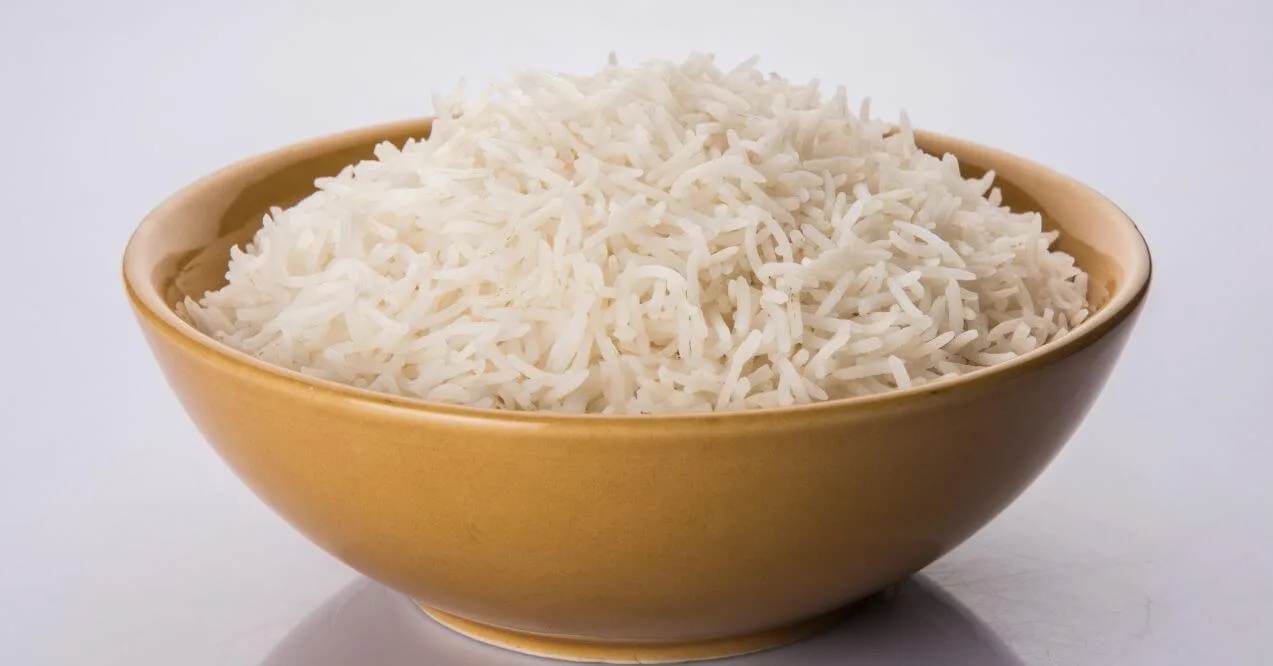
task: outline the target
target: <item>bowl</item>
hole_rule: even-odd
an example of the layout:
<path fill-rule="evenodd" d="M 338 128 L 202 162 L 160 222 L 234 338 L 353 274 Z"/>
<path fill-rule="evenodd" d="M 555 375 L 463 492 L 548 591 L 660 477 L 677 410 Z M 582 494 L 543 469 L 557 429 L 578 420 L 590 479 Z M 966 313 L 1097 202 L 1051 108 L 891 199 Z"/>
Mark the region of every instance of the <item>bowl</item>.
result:
<path fill-rule="evenodd" d="M 204 436 L 250 489 L 309 539 L 356 570 L 413 598 L 435 619 L 466 635 L 527 653 L 587 661 L 632 662 L 683 661 L 751 652 L 792 641 L 835 622 L 846 607 L 922 568 L 966 539 L 1010 503 L 1037 476 L 1081 422 L 1115 364 L 1148 291 L 1151 269 L 1147 245 L 1129 218 L 1101 195 L 1070 178 L 1005 152 L 930 133 L 917 132 L 918 144 L 930 153 L 955 153 L 970 178 L 993 168 L 1008 206 L 1042 211 L 1047 225 L 1062 232 L 1057 245 L 1089 272 L 1096 313 L 1065 337 L 1017 359 L 949 381 L 887 394 L 779 409 L 703 415 L 601 416 L 509 412 L 441 405 L 369 392 L 276 368 L 218 343 L 178 317 L 173 304 L 223 285 L 229 246 L 249 240 L 270 205 L 289 206 L 312 191 L 314 179 L 371 155 L 375 143 L 428 135 L 426 119 L 376 126 L 294 145 L 227 167 L 177 193 L 143 220 L 128 245 L 123 264 L 127 293 L 151 348 L 176 395 Z"/>

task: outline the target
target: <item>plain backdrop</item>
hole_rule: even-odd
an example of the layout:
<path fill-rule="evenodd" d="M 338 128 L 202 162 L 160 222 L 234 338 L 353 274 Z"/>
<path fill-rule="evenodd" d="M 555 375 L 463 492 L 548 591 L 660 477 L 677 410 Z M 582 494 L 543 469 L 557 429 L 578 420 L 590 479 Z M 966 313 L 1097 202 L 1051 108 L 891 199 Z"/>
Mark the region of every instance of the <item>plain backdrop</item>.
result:
<path fill-rule="evenodd" d="M 917 126 L 976 140 L 1033 158 L 1093 185 L 1131 213 L 1149 239 L 1156 266 L 1150 303 L 1111 382 L 1079 433 L 1039 481 L 991 526 L 926 572 L 1027 663 L 1067 665 L 1264 664 L 1273 627 L 1273 499 L 1269 333 L 1273 328 L 1270 264 L 1273 131 L 1273 5 L 1262 0 L 1191 2 L 663 2 L 72 1 L 0 2 L 0 351 L 0 660 L 7 664 L 232 665 L 257 663 L 302 616 L 356 578 L 354 573 L 297 535 L 244 489 L 201 440 L 164 384 L 128 311 L 117 269 L 126 238 L 142 215 L 173 191 L 219 166 L 287 143 L 352 127 L 430 113 L 430 94 L 466 78 L 473 87 L 516 66 L 588 73 L 613 50 L 626 62 L 709 50 L 729 64 L 760 53 L 765 69 L 842 86 L 888 117 L 904 106 Z"/>

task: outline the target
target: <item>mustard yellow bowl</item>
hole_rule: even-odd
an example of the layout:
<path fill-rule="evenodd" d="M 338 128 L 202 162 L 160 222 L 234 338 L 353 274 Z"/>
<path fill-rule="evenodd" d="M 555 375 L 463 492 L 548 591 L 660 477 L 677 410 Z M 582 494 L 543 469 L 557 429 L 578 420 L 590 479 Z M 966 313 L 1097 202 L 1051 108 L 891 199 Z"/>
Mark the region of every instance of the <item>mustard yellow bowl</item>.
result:
<path fill-rule="evenodd" d="M 1061 231 L 1059 245 L 1090 273 L 1096 313 L 1066 337 L 1013 361 L 942 383 L 883 395 L 790 408 L 707 415 L 628 417 L 496 412 L 401 399 L 310 378 L 262 363 L 198 332 L 176 314 L 174 303 L 223 285 L 229 246 L 249 239 L 270 205 L 291 205 L 313 190 L 313 180 L 370 155 L 376 142 L 427 135 L 430 121 L 417 120 L 373 127 L 298 144 L 226 168 L 177 193 L 141 222 L 125 253 L 124 275 L 129 297 L 151 347 L 175 392 L 208 441 L 254 492 L 315 543 L 359 571 L 416 599 L 432 616 L 464 634 L 525 652 L 578 660 L 646 662 L 690 660 L 750 652 L 794 640 L 835 620 L 837 610 L 918 570 L 966 539 L 1012 501 L 1040 472 L 1079 424 L 1114 366 L 1148 290 L 1151 270 L 1148 248 L 1134 225 L 1118 208 L 1086 186 L 1021 158 L 963 141 L 920 132 L 919 145 L 931 153 L 954 152 L 970 177 L 994 169 L 1009 206 L 1042 211 L 1048 225 Z"/>

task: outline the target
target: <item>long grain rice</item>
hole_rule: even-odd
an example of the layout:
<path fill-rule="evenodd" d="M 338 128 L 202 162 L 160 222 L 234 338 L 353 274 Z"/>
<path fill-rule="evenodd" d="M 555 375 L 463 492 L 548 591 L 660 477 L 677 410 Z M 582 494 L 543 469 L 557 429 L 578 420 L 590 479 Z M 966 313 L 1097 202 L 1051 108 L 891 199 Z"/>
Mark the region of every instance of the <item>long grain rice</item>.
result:
<path fill-rule="evenodd" d="M 222 342 L 268 362 L 323 379 L 426 400 L 505 409 L 644 414 L 776 407 L 920 386 L 1016 358 L 1064 335 L 1088 316 L 1087 277 L 1068 255 L 1049 249 L 1057 237 L 1035 212 L 1012 212 L 1000 205 L 992 174 L 966 181 L 954 156 L 931 156 L 918 149 L 906 117 L 896 132 L 879 120 L 851 112 L 843 88 L 824 101 L 815 84 L 803 85 L 759 72 L 752 60 L 724 73 L 704 54 L 679 63 L 652 62 L 630 69 L 613 63 L 591 77 L 522 72 L 466 102 L 459 93 L 435 99 L 437 117 L 429 139 L 376 147 L 375 157 L 316 182 L 317 192 L 289 209 L 272 209 L 251 244 L 232 253 L 226 286 L 184 306 L 193 324 Z"/>

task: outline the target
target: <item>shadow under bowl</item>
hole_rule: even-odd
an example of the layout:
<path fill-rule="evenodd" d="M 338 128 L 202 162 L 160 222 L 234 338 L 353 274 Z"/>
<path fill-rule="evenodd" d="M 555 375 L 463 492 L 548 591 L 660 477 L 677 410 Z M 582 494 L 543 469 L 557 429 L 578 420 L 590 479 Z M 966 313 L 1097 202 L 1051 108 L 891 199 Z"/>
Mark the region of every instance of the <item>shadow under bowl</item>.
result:
<path fill-rule="evenodd" d="M 978 617 L 935 583 L 920 575 L 894 585 L 853 605 L 847 619 L 816 637 L 788 647 L 716 662 L 721 666 L 824 666 L 828 664 L 851 664 L 865 666 L 1022 666 L 1022 660 Z M 362 577 L 331 596 L 296 625 L 268 655 L 259 666 L 347 666 L 351 664 L 374 664 L 378 666 L 543 666 L 543 660 L 489 647 L 464 639 L 424 619 L 410 601 Z"/>
<path fill-rule="evenodd" d="M 428 119 L 367 128 L 290 146 L 223 169 L 174 195 L 144 220 L 130 242 L 123 262 L 126 287 L 144 333 L 172 388 L 207 440 L 252 490 L 313 542 L 364 574 L 417 600 L 459 631 L 517 650 L 569 659 L 624 662 L 682 661 L 744 653 L 788 642 L 832 623 L 838 610 L 917 571 L 967 538 L 1004 508 L 1039 474 L 1080 423 L 1117 361 L 1148 289 L 1151 262 L 1144 240 L 1126 215 L 1092 189 L 1022 158 L 955 139 L 918 131 L 918 143 L 930 153 L 955 153 L 969 178 L 993 169 L 1008 206 L 1037 211 L 1062 235 L 1057 244 L 1089 272 L 1095 313 L 1067 336 L 1019 359 L 938 384 L 882 395 L 780 409 L 722 414 L 612 417 L 505 412 L 441 405 L 384 395 L 314 379 L 266 364 L 203 336 L 175 313 L 176 302 L 222 286 L 230 246 L 250 240 L 269 206 L 289 206 L 313 191 L 313 180 L 371 155 L 374 144 L 428 135 Z"/>

